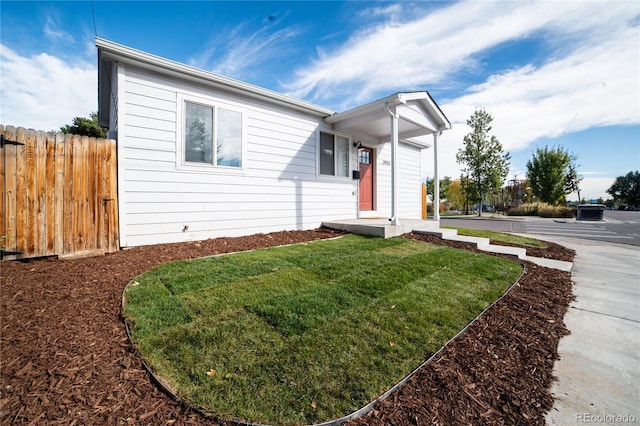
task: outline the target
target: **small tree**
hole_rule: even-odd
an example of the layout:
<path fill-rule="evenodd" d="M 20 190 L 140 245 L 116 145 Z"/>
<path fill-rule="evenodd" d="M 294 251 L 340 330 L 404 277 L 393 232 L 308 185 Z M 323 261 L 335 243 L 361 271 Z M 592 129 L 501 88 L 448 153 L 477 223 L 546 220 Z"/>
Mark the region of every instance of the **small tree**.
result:
<path fill-rule="evenodd" d="M 634 206 L 640 206 L 640 175 L 639 171 L 632 171 L 624 176 L 617 177 L 612 185 L 606 192 L 612 196 L 613 196 L 616 201 L 620 201 L 626 204 Z"/>
<path fill-rule="evenodd" d="M 508 173 L 510 157 L 509 153 L 504 153 L 502 145 L 494 135 L 490 136 L 492 116 L 484 110 L 476 110 L 472 116 L 467 120 L 467 125 L 471 126 L 472 131 L 464 137 L 464 147 L 459 150 L 456 156 L 457 162 L 465 165 L 462 172 L 472 181 L 475 188 L 473 192 L 474 198 L 479 204 L 478 214 L 481 215 L 482 209 L 482 202 L 490 191 L 500 188 Z M 467 194 L 471 195 L 469 190 Z"/>
<path fill-rule="evenodd" d="M 60 128 L 60 132 L 80 135 L 84 135 L 92 137 L 105 138 L 107 137 L 107 131 L 99 125 L 98 116 L 98 112 L 92 112 L 89 118 L 79 117 L 74 117 L 72 121 L 73 125 L 65 125 Z"/>
<path fill-rule="evenodd" d="M 439 180 L 439 197 L 441 202 L 447 198 L 447 193 L 449 186 L 451 183 L 451 178 L 447 176 L 443 177 L 445 178 Z M 434 180 L 429 178 L 427 178 L 425 183 L 427 187 L 427 194 L 433 202 L 435 198 Z"/>
<path fill-rule="evenodd" d="M 467 214 L 470 209 L 470 202 L 477 199 L 478 197 L 476 192 L 476 188 L 472 181 L 467 173 L 467 175 L 461 175 L 460 180 L 460 184 L 461 194 L 464 202 L 464 206 L 465 214 Z"/>
<path fill-rule="evenodd" d="M 461 181 L 458 178 L 449 184 L 447 192 L 447 199 L 449 203 L 450 208 L 455 209 L 463 209 L 465 205 L 465 197 L 462 191 Z"/>
<path fill-rule="evenodd" d="M 570 162 L 567 168 L 566 176 L 565 189 L 566 194 L 569 194 L 575 192 L 577 193 L 578 200 L 582 199 L 580 198 L 580 184 L 583 178 L 583 177 L 577 174 L 577 169 L 580 165 L 576 165 L 577 157 L 578 156 L 572 155 L 570 157 Z"/>
<path fill-rule="evenodd" d="M 576 156 L 571 154 L 560 147 L 552 148 L 545 146 L 545 149 L 537 148 L 531 160 L 527 162 L 527 176 L 531 189 L 533 195 L 541 201 L 554 205 L 564 204 L 566 200 L 565 196 L 570 193 L 575 191 L 579 191 L 579 184 L 582 179 L 577 174 Z"/>

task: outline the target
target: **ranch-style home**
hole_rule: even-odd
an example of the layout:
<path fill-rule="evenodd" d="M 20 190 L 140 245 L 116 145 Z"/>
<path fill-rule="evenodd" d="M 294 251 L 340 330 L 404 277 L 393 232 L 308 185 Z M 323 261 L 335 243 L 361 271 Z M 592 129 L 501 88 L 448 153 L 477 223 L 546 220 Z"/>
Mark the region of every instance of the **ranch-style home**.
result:
<path fill-rule="evenodd" d="M 269 90 L 159 57 L 97 37 L 99 64 L 99 118 L 117 144 L 120 243 L 121 247 L 208 239 L 223 236 L 237 236 L 276 231 L 315 229 L 323 224 L 381 222 L 395 228 L 405 222 L 418 223 L 422 214 L 421 185 L 423 150 L 431 147 L 436 170 L 428 171 L 437 183 L 437 147 L 439 134 L 452 125 L 427 92 L 398 93 L 341 113 Z"/>

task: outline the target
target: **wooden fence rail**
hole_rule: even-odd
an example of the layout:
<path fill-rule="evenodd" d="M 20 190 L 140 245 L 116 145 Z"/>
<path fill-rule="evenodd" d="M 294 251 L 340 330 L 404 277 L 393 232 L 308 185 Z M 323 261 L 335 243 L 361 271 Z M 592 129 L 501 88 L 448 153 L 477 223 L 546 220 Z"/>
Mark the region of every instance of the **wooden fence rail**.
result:
<path fill-rule="evenodd" d="M 1 258 L 16 259 L 56 255 L 65 256 L 118 251 L 118 218 L 116 149 L 115 141 L 76 135 L 39 131 L 0 125 L 1 146 L 0 151 L 0 213 Z"/>

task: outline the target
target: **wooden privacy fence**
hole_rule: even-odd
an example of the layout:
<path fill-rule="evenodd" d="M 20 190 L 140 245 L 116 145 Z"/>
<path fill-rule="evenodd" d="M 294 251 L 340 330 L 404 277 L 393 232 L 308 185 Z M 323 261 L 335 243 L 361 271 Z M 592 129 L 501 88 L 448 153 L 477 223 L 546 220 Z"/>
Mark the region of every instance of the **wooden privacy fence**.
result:
<path fill-rule="evenodd" d="M 0 125 L 0 188 L 2 192 L 0 202 L 0 238 L 1 257 L 5 259 L 19 259 L 54 255 L 65 256 L 104 253 L 118 250 L 118 207 L 116 184 L 117 170 L 115 141 L 84 136 L 39 131 Z"/>

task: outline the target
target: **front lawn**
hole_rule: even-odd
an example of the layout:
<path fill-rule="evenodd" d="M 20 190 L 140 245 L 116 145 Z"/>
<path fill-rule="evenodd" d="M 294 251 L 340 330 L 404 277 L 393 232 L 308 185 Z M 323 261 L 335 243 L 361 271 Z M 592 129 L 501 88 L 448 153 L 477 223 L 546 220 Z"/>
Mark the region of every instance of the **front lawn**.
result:
<path fill-rule="evenodd" d="M 225 417 L 257 422 L 284 424 L 316 423 L 342 417 L 370 402 L 403 378 L 442 346 L 516 281 L 523 268 L 520 264 L 497 257 L 457 250 L 402 238 L 382 239 L 348 235 L 343 238 L 195 260 L 170 263 L 155 268 L 132 281 L 126 291 L 124 314 L 131 325 L 133 342 L 156 374 L 164 379 L 184 401 Z"/>

